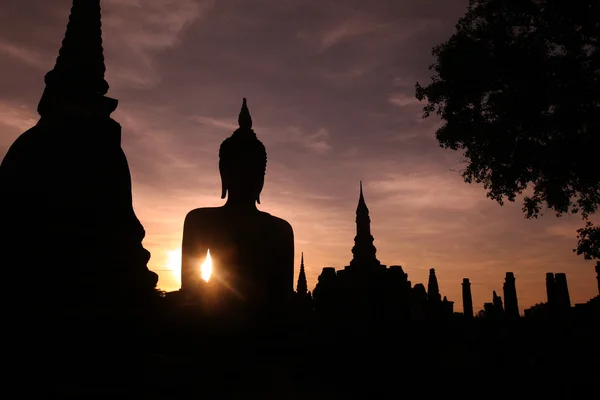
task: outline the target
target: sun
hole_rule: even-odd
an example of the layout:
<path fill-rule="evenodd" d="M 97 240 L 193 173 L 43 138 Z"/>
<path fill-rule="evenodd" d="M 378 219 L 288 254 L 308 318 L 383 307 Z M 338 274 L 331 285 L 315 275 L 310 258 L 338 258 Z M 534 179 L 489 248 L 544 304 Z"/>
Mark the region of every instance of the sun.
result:
<path fill-rule="evenodd" d="M 208 249 L 206 258 L 200 267 L 200 270 L 202 278 L 203 279 L 207 282 L 209 281 L 212 274 L 213 265 L 212 260 L 212 258 L 210 254 L 210 249 L 209 251 Z"/>

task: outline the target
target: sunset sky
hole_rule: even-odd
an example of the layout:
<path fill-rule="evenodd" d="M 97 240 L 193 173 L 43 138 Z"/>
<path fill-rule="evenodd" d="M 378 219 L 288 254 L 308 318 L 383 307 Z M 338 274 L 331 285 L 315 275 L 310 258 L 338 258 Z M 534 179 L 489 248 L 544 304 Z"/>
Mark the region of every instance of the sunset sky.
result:
<path fill-rule="evenodd" d="M 327 0 L 103 0 L 104 46 L 110 97 L 119 99 L 119 107 L 112 117 L 123 126 L 122 144 L 129 161 L 133 182 L 134 208 L 147 233 L 144 245 L 152 254 L 150 268 L 160 274 L 159 287 L 168 291 L 180 288 L 179 271 L 173 266 L 179 252 L 184 217 L 191 208 L 222 205 L 218 167 L 218 145 L 235 130 L 242 97 L 247 97 L 256 132 L 268 151 L 267 177 L 259 208 L 290 222 L 295 231 L 296 271 L 303 251 L 311 290 L 323 266 L 345 267 L 351 259 L 359 183 L 362 179 L 379 260 L 385 265 L 402 265 L 412 283 L 427 282 L 429 268 L 436 268 L 442 294 L 455 301 L 455 311 L 462 311 L 461 283 L 464 276 L 471 279 L 475 310 L 491 300 L 493 289 L 501 295 L 505 271 L 515 272 L 520 310 L 545 300 L 545 272 L 567 272 L 572 303 L 584 302 L 598 294 L 593 263 L 575 255 L 576 229 L 584 225 L 578 217 L 555 218 L 553 212 L 536 221 L 525 220 L 520 203 L 501 206 L 487 198 L 482 186 L 465 184 L 457 171 L 464 167 L 459 153 L 440 148 L 434 136 L 440 120 L 421 118 L 423 105 L 414 98 L 415 81 L 426 83 L 430 75 L 431 47 L 451 36 L 458 18 L 465 12 L 468 0 Z M 38 122 L 36 107 L 44 87 L 43 75 L 53 67 L 69 16 L 71 0 L 4 1 L 0 17 L 0 158 L 20 134 Z"/>

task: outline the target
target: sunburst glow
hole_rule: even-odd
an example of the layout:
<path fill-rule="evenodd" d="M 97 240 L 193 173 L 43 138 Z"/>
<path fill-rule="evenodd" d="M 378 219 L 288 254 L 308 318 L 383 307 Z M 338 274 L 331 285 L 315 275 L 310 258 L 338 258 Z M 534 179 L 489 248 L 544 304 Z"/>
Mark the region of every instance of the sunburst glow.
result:
<path fill-rule="evenodd" d="M 166 268 L 170 270 L 178 281 L 180 280 L 181 270 L 181 248 L 177 248 L 179 249 L 170 250 L 166 252 Z"/>
<path fill-rule="evenodd" d="M 210 254 L 210 250 L 207 250 L 207 254 L 206 258 L 202 264 L 201 263 L 200 270 L 202 279 L 206 281 L 207 282 L 209 281 L 212 274 L 213 267 L 212 258 Z"/>

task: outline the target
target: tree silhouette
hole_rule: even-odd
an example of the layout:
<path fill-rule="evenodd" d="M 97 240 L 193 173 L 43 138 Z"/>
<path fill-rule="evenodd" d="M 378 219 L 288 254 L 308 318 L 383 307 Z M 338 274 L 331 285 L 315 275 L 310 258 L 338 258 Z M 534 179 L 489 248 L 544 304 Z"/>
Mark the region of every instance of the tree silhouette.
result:
<path fill-rule="evenodd" d="M 600 201 L 600 171 L 595 160 L 600 138 L 600 53 L 598 49 L 600 32 L 596 16 L 600 14 L 600 2 L 593 0 L 562 2 L 546 0 L 470 0 L 467 13 L 458 22 L 456 32 L 445 42 L 433 48 L 433 54 L 438 59 L 430 68 L 434 73 L 428 86 L 416 85 L 416 98 L 429 102 L 424 108 L 424 119 L 436 112 L 445 123 L 435 134 L 442 147 L 463 151 L 468 165 L 461 173 L 466 183 L 483 183 L 488 196 L 502 205 L 506 199 L 512 202 L 529 187 L 533 191 L 524 197 L 523 210 L 527 218 L 537 218 L 545 207 L 560 216 L 567 213 L 580 214 L 585 221 L 597 211 Z M 587 259 L 596 258 L 598 245 L 590 243 L 599 237 L 591 223 L 578 232 L 583 239 L 575 250 Z"/>
<path fill-rule="evenodd" d="M 586 260 L 600 259 L 600 226 L 594 226 L 591 222 L 587 221 L 585 227 L 578 230 L 578 247 L 573 251 L 576 251 L 578 255 L 583 255 Z"/>

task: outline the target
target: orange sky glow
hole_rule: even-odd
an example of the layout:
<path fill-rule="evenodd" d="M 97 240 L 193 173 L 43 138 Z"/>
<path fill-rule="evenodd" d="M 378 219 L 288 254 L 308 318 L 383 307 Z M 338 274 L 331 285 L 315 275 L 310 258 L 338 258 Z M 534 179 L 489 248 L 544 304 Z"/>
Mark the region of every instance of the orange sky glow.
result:
<path fill-rule="evenodd" d="M 471 281 L 475 310 L 492 300 L 492 289 L 501 294 L 505 272 L 515 272 L 520 310 L 545 300 L 545 272 L 566 272 L 572 303 L 584 302 L 598 294 L 593 264 L 575 255 L 576 229 L 584 225 L 576 215 L 557 219 L 552 212 L 537 220 L 525 220 L 519 203 L 501 206 L 487 198 L 483 187 L 465 184 L 457 171 L 464 167 L 461 154 L 440 148 L 433 136 L 441 121 L 421 118 L 423 105 L 414 98 L 414 82 L 426 82 L 430 74 L 427 68 L 433 61 L 430 48 L 450 35 L 459 16 L 465 12 L 468 0 L 419 0 L 362 2 L 358 1 L 276 0 L 243 1 L 175 0 L 107 0 L 103 2 L 104 45 L 110 96 L 120 100 L 113 118 L 123 126 L 122 144 L 131 168 L 135 212 L 147 231 L 144 245 L 152 254 L 149 266 L 160 275 L 159 288 L 169 291 L 179 289 L 179 254 L 184 216 L 196 207 L 222 205 L 218 167 L 218 145 L 235 130 L 242 97 L 247 97 L 256 133 L 268 150 L 267 174 L 259 208 L 290 222 L 295 231 L 296 275 L 303 251 L 309 287 L 313 288 L 323 266 L 342 268 L 351 260 L 359 180 L 363 182 L 378 258 L 385 265 L 402 265 L 412 283 L 426 283 L 430 267 L 436 269 L 442 295 L 455 302 L 455 311 L 462 311 L 461 282 L 467 276 Z M 68 18 L 70 0 L 31 0 L 0 11 L 0 158 L 18 136 L 37 122 L 36 108 L 43 89 L 43 75 L 53 67 Z"/>

